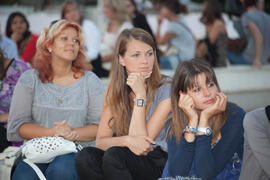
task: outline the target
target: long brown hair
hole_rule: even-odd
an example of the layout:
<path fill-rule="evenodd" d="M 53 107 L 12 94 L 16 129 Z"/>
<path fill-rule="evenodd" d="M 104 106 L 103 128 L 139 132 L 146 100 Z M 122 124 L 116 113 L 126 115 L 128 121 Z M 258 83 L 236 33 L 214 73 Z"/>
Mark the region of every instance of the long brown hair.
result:
<path fill-rule="evenodd" d="M 180 90 L 185 93 L 187 93 L 187 90 L 193 87 L 196 83 L 196 78 L 199 74 L 204 73 L 206 77 L 207 82 L 214 82 L 220 92 L 220 88 L 214 71 L 208 63 L 201 59 L 193 59 L 191 60 L 182 62 L 177 68 L 174 75 L 172 83 L 171 101 L 172 105 L 172 121 L 168 129 L 168 136 L 173 135 L 176 139 L 179 143 L 179 141 L 184 129 L 188 124 L 188 118 L 181 108 L 179 108 L 178 103 L 180 97 L 179 92 Z M 214 116 L 210 120 L 210 127 L 212 128 L 213 134 L 212 138 L 212 142 L 216 140 L 221 128 L 226 121 L 227 117 L 227 108 L 225 111 Z"/>
<path fill-rule="evenodd" d="M 59 20 L 53 24 L 48 27 L 44 28 L 44 29 L 41 33 L 37 41 L 36 47 L 37 49 L 35 57 L 33 63 L 33 68 L 35 68 L 39 73 L 39 77 L 40 79 L 43 83 L 47 81 L 50 82 L 53 80 L 54 75 L 52 69 L 51 62 L 52 64 L 51 54 L 48 50 L 48 45 L 53 43 L 55 38 L 65 29 L 68 27 L 71 27 L 75 29 L 78 33 L 79 41 L 80 41 L 79 50 L 77 57 L 72 63 L 72 70 L 75 74 L 79 73 L 80 74 L 84 74 L 85 70 L 89 70 L 92 67 L 86 64 L 84 49 L 84 41 L 82 33 L 80 26 L 75 23 L 70 22 L 66 20 Z M 75 76 L 74 74 L 74 78 L 79 78 Z"/>
<path fill-rule="evenodd" d="M 211 24 L 217 19 L 218 19 L 224 22 L 222 15 L 222 8 L 220 3 L 219 0 L 205 0 L 205 8 L 202 13 L 202 18 L 201 16 L 200 21 L 204 24 Z"/>
<path fill-rule="evenodd" d="M 114 54 L 114 58 L 112 64 L 112 68 L 110 73 L 109 82 L 105 99 L 106 103 L 110 109 L 112 116 L 113 128 L 117 136 L 127 135 L 132 113 L 132 107 L 133 101 L 130 97 L 131 89 L 126 83 L 126 80 L 128 76 L 125 68 L 119 62 L 119 56 L 124 56 L 127 50 L 128 43 L 132 40 L 137 40 L 147 44 L 153 48 L 155 59 L 153 67 L 151 76 L 146 80 L 147 92 L 147 102 L 146 112 L 148 112 L 152 99 L 153 101 L 154 94 L 156 90 L 161 84 L 161 76 L 158 65 L 156 55 L 156 46 L 154 41 L 151 35 L 147 32 L 139 28 L 125 29 L 119 36 L 116 43 Z"/>

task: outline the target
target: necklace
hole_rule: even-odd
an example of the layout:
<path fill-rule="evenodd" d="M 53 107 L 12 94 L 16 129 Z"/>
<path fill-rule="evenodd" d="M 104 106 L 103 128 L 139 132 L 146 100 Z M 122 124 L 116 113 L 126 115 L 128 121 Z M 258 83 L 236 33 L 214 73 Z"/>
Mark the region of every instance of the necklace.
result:
<path fill-rule="evenodd" d="M 57 97 L 58 104 L 62 104 L 63 102 L 63 96 L 65 91 L 63 90 L 65 89 L 62 89 L 60 94 L 61 95 Z"/>

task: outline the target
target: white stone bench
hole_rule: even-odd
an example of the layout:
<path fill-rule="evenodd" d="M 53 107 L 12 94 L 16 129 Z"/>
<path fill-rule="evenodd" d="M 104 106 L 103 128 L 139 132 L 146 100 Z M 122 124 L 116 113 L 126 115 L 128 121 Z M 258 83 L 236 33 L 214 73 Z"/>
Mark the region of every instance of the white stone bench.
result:
<path fill-rule="evenodd" d="M 247 111 L 249 111 L 259 107 L 262 107 L 270 104 L 270 65 L 265 65 L 260 69 L 254 68 L 250 66 L 240 65 L 235 65 L 222 68 L 214 68 L 221 90 L 228 96 L 229 101 L 236 103 Z M 174 71 L 170 70 L 161 70 L 161 73 L 172 77 L 174 75 Z M 101 79 L 106 86 L 108 83 L 108 79 L 106 78 Z"/>

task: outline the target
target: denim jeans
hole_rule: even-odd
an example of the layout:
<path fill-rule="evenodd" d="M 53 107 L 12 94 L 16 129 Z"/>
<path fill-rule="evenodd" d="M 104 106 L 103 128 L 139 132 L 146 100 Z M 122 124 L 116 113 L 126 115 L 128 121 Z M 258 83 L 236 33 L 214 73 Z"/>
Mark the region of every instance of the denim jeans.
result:
<path fill-rule="evenodd" d="M 240 64 L 251 65 L 251 63 L 246 60 L 242 54 L 238 54 L 230 52 L 227 52 L 227 57 L 229 60 L 230 64 Z"/>
<path fill-rule="evenodd" d="M 155 180 L 160 177 L 166 161 L 167 159 L 167 153 L 160 149 L 161 148 L 156 148 L 151 152 L 146 155 L 138 156 L 125 147 L 112 147 L 105 151 L 92 147 L 87 147 L 82 150 L 78 155 L 76 159 L 76 166 L 78 174 L 81 180 L 89 180 L 87 179 L 96 180 L 117 180 L 121 179 L 128 180 Z"/>
<path fill-rule="evenodd" d="M 43 173 L 48 180 L 57 180 L 61 179 L 68 180 L 76 180 L 79 178 L 78 177 L 75 166 L 75 157 L 78 155 L 74 153 L 69 153 L 71 154 L 62 155 L 57 157 L 50 163 L 42 163 L 36 164 Z M 21 160 L 18 164 L 12 176 L 12 180 L 39 180 L 39 178 L 31 167 L 23 161 Z"/>
<path fill-rule="evenodd" d="M 180 62 L 181 62 L 178 56 L 174 55 L 170 55 L 172 56 L 162 56 L 159 58 L 160 62 L 161 69 L 168 69 L 175 70 Z"/>

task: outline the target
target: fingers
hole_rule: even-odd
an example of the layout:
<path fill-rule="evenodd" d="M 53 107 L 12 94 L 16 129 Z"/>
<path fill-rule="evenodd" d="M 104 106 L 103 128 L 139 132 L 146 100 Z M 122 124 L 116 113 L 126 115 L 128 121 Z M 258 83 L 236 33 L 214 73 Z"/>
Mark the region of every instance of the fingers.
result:
<path fill-rule="evenodd" d="M 139 79 L 141 75 L 139 74 L 141 73 L 130 73 L 128 76 L 126 83 L 130 86 L 134 85 L 134 83 L 135 83 L 137 79 Z"/>
<path fill-rule="evenodd" d="M 227 103 L 227 96 L 223 93 L 221 92 L 216 95 L 219 97 L 219 100 L 220 98 L 218 106 L 220 107 L 220 110 L 225 111 Z"/>
<path fill-rule="evenodd" d="M 179 92 L 180 96 L 178 104 L 179 107 L 183 109 L 187 107 L 194 109 L 194 103 L 192 98 L 187 94 L 183 93 L 180 91 Z"/>
<path fill-rule="evenodd" d="M 150 77 L 152 73 L 152 71 L 149 72 L 143 75 L 144 79 L 146 79 Z"/>
<path fill-rule="evenodd" d="M 153 141 L 150 137 L 144 136 L 143 138 L 151 144 L 154 144 L 152 145 L 156 144 L 155 141 Z"/>

